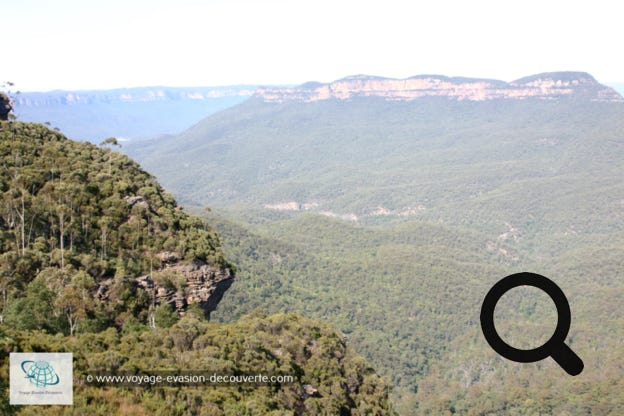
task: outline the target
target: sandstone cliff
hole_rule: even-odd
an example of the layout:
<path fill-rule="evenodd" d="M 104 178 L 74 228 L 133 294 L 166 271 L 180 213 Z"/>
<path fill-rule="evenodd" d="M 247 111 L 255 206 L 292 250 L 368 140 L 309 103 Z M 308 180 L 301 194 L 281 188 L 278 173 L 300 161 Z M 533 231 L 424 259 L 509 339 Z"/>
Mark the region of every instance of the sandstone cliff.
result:
<path fill-rule="evenodd" d="M 159 255 L 165 259 L 162 269 L 156 272 L 169 271 L 185 279 L 182 289 L 159 283 L 149 275 L 145 275 L 137 277 L 128 276 L 124 277 L 123 282 L 117 282 L 112 278 L 105 280 L 98 285 L 96 296 L 100 301 L 108 301 L 112 291 L 114 291 L 116 283 L 128 283 L 136 289 L 141 288 L 152 297 L 154 305 L 169 304 L 180 314 L 184 314 L 188 306 L 193 303 L 198 303 L 208 317 L 216 308 L 226 290 L 231 286 L 234 276 L 230 269 L 219 269 L 204 263 L 197 261 L 187 264 L 179 263 L 175 253 L 164 252 Z"/>
<path fill-rule="evenodd" d="M 380 97 L 390 100 L 406 101 L 426 97 L 445 97 L 456 100 L 480 101 L 498 99 L 521 99 L 534 98 L 550 100 L 566 97 L 582 97 L 591 101 L 614 102 L 624 102 L 624 98 L 611 88 L 598 83 L 591 75 L 581 72 L 558 72 L 540 74 L 527 77 L 508 83 L 503 81 L 485 79 L 457 78 L 434 75 L 420 75 L 405 79 L 392 79 L 362 75 L 352 76 L 326 84 L 316 83 L 308 83 L 292 88 L 277 88 L 271 87 L 259 88 L 254 95 L 266 102 L 276 102 L 295 101 L 310 102 L 329 99 L 347 100 L 356 97 Z"/>

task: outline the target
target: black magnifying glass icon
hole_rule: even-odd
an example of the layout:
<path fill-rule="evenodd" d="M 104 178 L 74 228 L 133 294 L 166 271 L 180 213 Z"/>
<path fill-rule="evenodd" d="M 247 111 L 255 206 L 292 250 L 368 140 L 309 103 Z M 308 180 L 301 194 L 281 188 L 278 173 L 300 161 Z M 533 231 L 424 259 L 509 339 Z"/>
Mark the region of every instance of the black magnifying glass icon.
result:
<path fill-rule="evenodd" d="M 563 292 L 553 281 L 541 275 L 527 272 L 523 272 L 510 275 L 500 280 L 489 290 L 482 304 L 480 319 L 483 333 L 490 346 L 500 355 L 510 360 L 524 363 L 540 361 L 550 356 L 570 375 L 575 376 L 581 373 L 584 367 L 584 363 L 580 358 L 565 342 L 571 323 L 571 313 L 568 301 Z M 555 304 L 558 315 L 558 320 L 556 328 L 552 336 L 546 343 L 535 349 L 525 350 L 518 349 L 510 346 L 498 335 L 494 323 L 494 310 L 499 299 L 509 290 L 521 286 L 531 286 L 539 288 L 548 294 Z"/>

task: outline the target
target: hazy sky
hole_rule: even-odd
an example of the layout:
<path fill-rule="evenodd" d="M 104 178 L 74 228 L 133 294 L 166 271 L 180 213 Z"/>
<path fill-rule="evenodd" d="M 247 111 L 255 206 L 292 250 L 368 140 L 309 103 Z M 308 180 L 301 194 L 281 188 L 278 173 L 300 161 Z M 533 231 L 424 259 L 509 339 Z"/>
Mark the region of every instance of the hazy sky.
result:
<path fill-rule="evenodd" d="M 396 1 L 316 1 L 108 0 L 0 0 L 3 39 L 0 81 L 13 81 L 19 90 L 91 89 L 156 85 L 177 86 L 203 86 L 237 84 L 295 84 L 313 80 L 327 82 L 349 75 L 364 74 L 403 78 L 419 74 L 438 74 L 502 79 L 508 81 L 539 72 L 566 70 L 588 71 L 602 82 L 624 81 L 624 60 L 622 56 L 624 33 L 624 16 L 619 2 L 598 0 L 581 2 L 567 1 Z"/>

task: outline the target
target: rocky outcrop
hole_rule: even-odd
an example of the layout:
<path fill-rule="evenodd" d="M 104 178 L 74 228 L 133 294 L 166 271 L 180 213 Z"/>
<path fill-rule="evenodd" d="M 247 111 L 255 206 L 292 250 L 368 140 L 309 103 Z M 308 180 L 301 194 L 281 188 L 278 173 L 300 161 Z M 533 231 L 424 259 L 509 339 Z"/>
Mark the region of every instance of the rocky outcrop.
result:
<path fill-rule="evenodd" d="M 301 203 L 294 201 L 289 202 L 280 203 L 272 204 L 264 204 L 263 207 L 267 209 L 275 210 L 280 211 L 306 211 L 311 210 L 318 207 L 320 205 L 315 202 L 305 203 Z"/>
<path fill-rule="evenodd" d="M 136 277 L 127 276 L 123 279 L 138 289 L 142 289 L 152 297 L 155 304 L 168 304 L 173 307 L 182 315 L 190 304 L 198 303 L 204 311 L 207 317 L 215 310 L 223 295 L 232 283 L 234 276 L 230 269 L 219 269 L 198 261 L 186 264 L 177 263 L 177 257 L 175 253 L 165 252 L 160 255 L 173 263 L 164 262 L 164 267 L 157 272 L 168 271 L 184 278 L 184 283 L 181 290 L 170 285 L 163 285 L 156 282 L 151 276 L 147 275 Z M 98 286 L 95 296 L 102 301 L 108 301 L 116 283 L 112 278 L 101 282 Z"/>
<path fill-rule="evenodd" d="M 0 120 L 6 121 L 12 109 L 11 103 L 9 97 L 2 93 L 0 93 Z"/>
<path fill-rule="evenodd" d="M 482 101 L 497 99 L 520 99 L 535 98 L 548 100 L 566 97 L 582 97 L 591 101 L 624 102 L 624 98 L 611 88 L 598 83 L 591 75 L 581 72 L 558 72 L 538 74 L 508 83 L 496 80 L 464 78 L 452 78 L 435 75 L 420 75 L 405 79 L 393 79 L 361 75 L 348 77 L 328 84 L 308 83 L 292 88 L 259 88 L 254 95 L 266 102 L 280 102 L 293 101 L 310 102 L 331 99 L 345 100 L 357 97 L 380 97 L 390 100 L 408 101 L 424 97 L 445 97 L 456 100 Z"/>
<path fill-rule="evenodd" d="M 128 196 L 124 197 L 124 199 L 130 206 L 134 206 L 135 205 L 140 206 L 146 209 L 150 209 L 148 204 L 145 200 L 143 196 L 137 195 L 139 196 Z"/>
<path fill-rule="evenodd" d="M 177 292 L 172 300 L 166 296 L 167 303 L 173 302 L 178 310 L 183 311 L 190 303 L 199 303 L 207 316 L 216 308 L 226 290 L 231 286 L 233 275 L 229 269 L 219 269 L 200 262 L 196 261 L 189 264 L 176 264 L 165 267 L 166 269 L 184 277 L 186 282 L 186 286 L 183 293 Z"/>

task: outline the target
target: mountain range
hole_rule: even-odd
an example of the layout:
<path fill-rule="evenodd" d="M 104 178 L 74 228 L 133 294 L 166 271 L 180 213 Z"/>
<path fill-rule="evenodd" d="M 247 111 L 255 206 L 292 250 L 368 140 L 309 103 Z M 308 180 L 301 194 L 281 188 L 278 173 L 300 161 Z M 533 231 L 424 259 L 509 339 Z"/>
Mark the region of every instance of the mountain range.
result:
<path fill-rule="evenodd" d="M 167 134 L 179 133 L 205 116 L 243 101 L 253 94 L 257 86 L 249 85 L 223 87 L 143 87 L 102 90 L 32 92 L 23 92 L 15 95 L 14 99 L 15 113 L 20 120 L 44 123 L 48 122 L 61 130 L 72 139 L 98 142 L 112 136 L 119 138 L 143 138 Z"/>
<path fill-rule="evenodd" d="M 63 131 L 68 137 L 78 140 L 98 141 L 111 136 L 135 140 L 180 133 L 203 118 L 213 113 L 242 102 L 257 92 L 268 100 L 275 99 L 287 91 L 282 88 L 252 85 L 235 85 L 216 87 L 147 87 L 121 88 L 109 90 L 96 90 L 33 92 L 21 92 L 14 97 L 17 117 L 22 120 L 44 123 L 49 122 Z M 354 76 L 328 84 L 310 82 L 299 87 L 287 88 L 288 97 L 305 96 L 321 96 L 334 93 L 346 87 L 340 94 L 350 94 L 348 85 L 353 85 L 354 80 L 368 84 L 368 90 L 358 92 L 368 94 L 392 94 L 392 90 L 401 90 L 402 99 L 424 93 L 427 83 L 438 93 L 444 93 L 445 85 L 455 85 L 455 95 L 467 94 L 473 97 L 496 90 L 500 93 L 514 85 L 518 92 L 522 90 L 518 84 L 529 80 L 520 80 L 509 83 L 501 81 L 482 79 L 451 78 L 445 76 L 423 75 L 401 80 L 394 80 L 382 77 Z M 624 84 L 613 83 L 609 86 L 624 95 Z M 553 85 L 544 88 L 565 93 L 565 87 Z M 467 80 L 476 88 L 471 90 L 461 86 Z M 605 91 L 608 97 L 614 98 L 611 92 Z M 538 91 L 534 87 L 532 92 L 524 91 L 534 94 Z M 411 88 L 404 87 L 411 84 Z"/>
<path fill-rule="evenodd" d="M 360 353 L 394 384 L 393 407 L 404 415 L 463 414 L 467 415 L 616 414 L 624 412 L 621 384 L 624 287 L 622 277 L 624 249 L 624 102 L 619 94 L 582 71 L 537 74 L 511 82 L 426 75 L 397 80 L 359 75 L 325 84 L 307 83 L 297 87 L 261 87 L 245 100 L 206 117 L 180 134 L 124 142 L 122 150 L 136 158 L 190 211 L 201 216 L 217 230 L 225 258 L 235 266 L 238 274 L 209 318 L 230 328 L 247 315 L 294 313 L 330 323 L 344 335 L 344 343 Z M 487 290 L 503 276 L 520 271 L 540 272 L 556 281 L 571 302 L 572 326 L 566 341 L 585 362 L 584 372 L 571 378 L 551 359 L 523 365 L 500 358 L 484 341 L 479 324 L 479 308 Z M 544 292 L 513 290 L 500 301 L 496 312 L 497 328 L 507 342 L 520 348 L 533 348 L 549 338 L 557 312 Z M 264 331 L 272 331 L 273 324 L 253 319 L 262 341 L 273 351 Z M 332 376 L 332 385 L 348 403 L 361 403 Z M 186 320 L 171 329 L 173 337 L 180 326 L 193 327 Z"/>
<path fill-rule="evenodd" d="M 318 100 L 294 99 L 292 93 L 309 87 L 273 89 L 268 97 L 262 88 L 248 101 L 207 118 L 178 136 L 129 144 L 125 150 L 158 175 L 166 187 L 174 191 L 184 204 L 250 208 L 286 212 L 311 212 L 367 223 L 392 220 L 416 219 L 458 225 L 466 224 L 501 234 L 514 227 L 524 234 L 543 224 L 560 233 L 610 228 L 616 217 L 610 215 L 620 204 L 618 194 L 605 189 L 621 189 L 619 135 L 624 107 L 621 96 L 582 73 L 554 73 L 524 78 L 514 84 L 562 85 L 561 89 L 535 86 L 528 89 L 544 91 L 541 95 L 518 95 L 516 86 L 504 97 L 470 100 L 452 94 L 458 89 L 450 86 L 446 97 L 438 92 L 418 98 L 397 100 L 396 89 L 384 90 L 383 96 L 369 95 L 370 88 L 356 89 L 364 81 L 358 76 L 350 86 L 356 97 Z M 584 194 L 583 201 L 570 211 L 575 192 Z M 567 212 L 566 221 L 558 221 L 561 212 Z M 365 84 L 387 81 L 366 79 Z M 599 195 L 608 197 L 598 205 Z M 460 85 L 475 85 L 471 79 Z M 511 193 L 524 199 L 508 198 Z"/>
<path fill-rule="evenodd" d="M 408 101 L 423 97 L 445 97 L 457 100 L 481 101 L 499 99 L 516 99 L 537 98 L 550 100 L 562 97 L 583 97 L 591 101 L 612 102 L 622 102 L 623 98 L 612 88 L 600 85 L 590 74 L 579 72 L 567 72 L 563 73 L 544 73 L 525 77 L 509 83 L 497 80 L 439 76 L 440 75 L 421 75 L 403 79 L 394 79 L 362 75 L 352 76 L 326 84 L 311 82 L 292 88 L 273 88 L 269 87 L 259 88 L 254 94 L 266 102 L 300 101 L 308 102 L 331 99 L 345 100 L 356 97 L 382 97 L 389 100 Z"/>
<path fill-rule="evenodd" d="M 578 402 L 599 415 L 622 409 L 624 401 L 613 387 L 612 369 L 619 366 L 622 313 L 617 305 L 624 295 L 621 275 L 624 235 L 624 103 L 621 95 L 584 72 L 560 72 L 534 75 L 512 82 L 424 75 L 401 80 L 356 75 L 327 84 L 307 83 L 298 87 L 258 89 L 249 100 L 209 116 L 179 135 L 129 144 L 124 149 L 159 177 L 164 185 L 191 209 L 213 208 L 210 217 L 223 238 L 226 253 L 238 267 L 240 277 L 227 292 L 213 318 L 226 322 L 258 306 L 272 311 L 294 311 L 332 322 L 348 335 L 351 343 L 396 384 L 395 403 L 403 414 L 574 414 Z M 520 271 L 534 271 L 552 277 L 571 299 L 575 326 L 568 340 L 591 362 L 577 379 L 560 378 L 556 365 L 548 361 L 523 366 L 500 360 L 481 338 L 478 315 L 480 303 L 489 286 L 505 275 Z M 546 340 L 553 317 L 548 302 L 535 293 L 514 293 L 504 308 L 500 326 L 517 345 L 525 345 L 527 333 Z M 569 402 L 558 393 L 575 391 Z M 607 393 L 595 394 L 594 387 Z"/>

